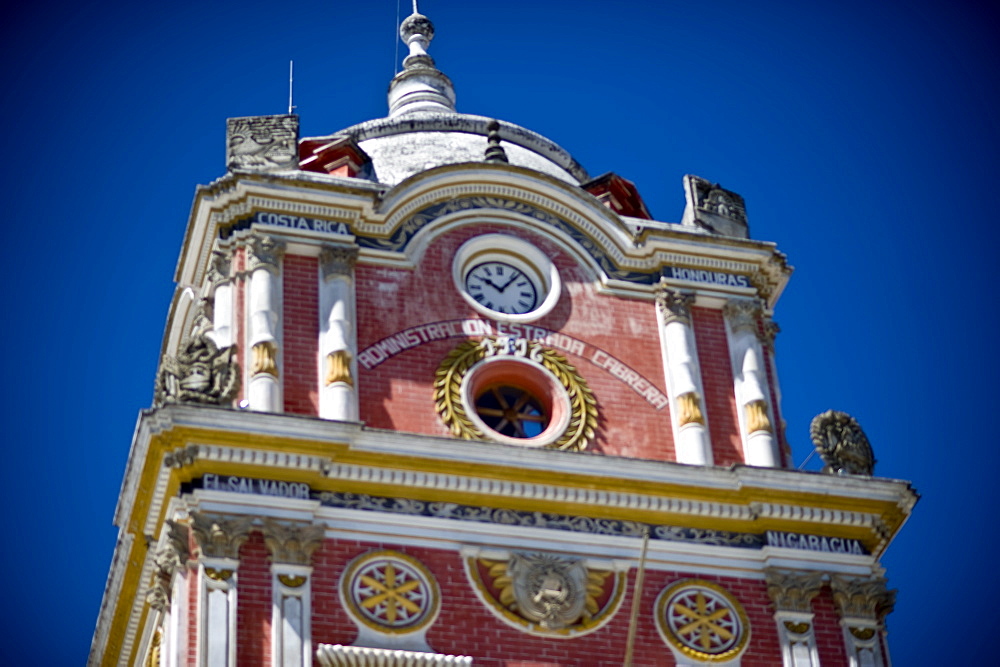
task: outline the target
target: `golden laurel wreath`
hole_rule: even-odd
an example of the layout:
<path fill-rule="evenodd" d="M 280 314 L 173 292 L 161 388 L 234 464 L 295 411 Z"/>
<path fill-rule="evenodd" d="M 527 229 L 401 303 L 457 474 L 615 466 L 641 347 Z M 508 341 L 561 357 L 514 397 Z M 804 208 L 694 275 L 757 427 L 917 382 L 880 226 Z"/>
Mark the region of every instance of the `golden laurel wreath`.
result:
<path fill-rule="evenodd" d="M 506 345 L 495 337 L 488 337 L 478 341 L 470 340 L 462 342 L 444 358 L 435 374 L 434 389 L 435 408 L 454 436 L 472 440 L 485 440 L 489 439 L 468 417 L 461 399 L 461 386 L 466 373 L 477 363 L 486 357 L 505 353 Z M 533 341 L 518 338 L 516 355 L 535 360 L 556 377 L 568 394 L 570 405 L 570 422 L 565 432 L 547 448 L 577 451 L 585 449 L 593 437 L 598 415 L 595 398 L 584 380 L 562 355 Z"/>

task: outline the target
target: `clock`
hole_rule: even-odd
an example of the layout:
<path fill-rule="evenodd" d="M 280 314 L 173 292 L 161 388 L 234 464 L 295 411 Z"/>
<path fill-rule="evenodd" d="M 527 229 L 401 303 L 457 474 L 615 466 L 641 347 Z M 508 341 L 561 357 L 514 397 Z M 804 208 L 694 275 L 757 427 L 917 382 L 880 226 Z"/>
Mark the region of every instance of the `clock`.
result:
<path fill-rule="evenodd" d="M 527 322 L 536 320 L 549 313 L 558 301 L 561 291 L 561 284 L 558 272 L 552 260 L 534 244 L 511 234 L 492 233 L 479 235 L 468 240 L 456 251 L 452 266 L 455 285 L 464 300 L 476 311 L 496 320 L 515 322 Z"/>
<path fill-rule="evenodd" d="M 539 288 L 528 274 L 509 263 L 501 261 L 487 261 L 475 265 L 466 273 L 464 283 L 467 293 L 484 308 L 503 314 L 521 315 L 535 310 L 538 300 Z"/>

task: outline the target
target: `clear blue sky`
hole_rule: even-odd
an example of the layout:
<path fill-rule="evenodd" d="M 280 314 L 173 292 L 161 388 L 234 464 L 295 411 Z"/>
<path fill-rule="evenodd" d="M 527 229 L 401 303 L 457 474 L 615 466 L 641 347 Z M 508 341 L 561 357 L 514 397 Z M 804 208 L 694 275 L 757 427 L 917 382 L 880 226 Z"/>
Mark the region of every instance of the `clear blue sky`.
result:
<path fill-rule="evenodd" d="M 889 621 L 895 665 L 974 664 L 994 651 L 998 580 L 995 569 L 998 449 L 996 431 L 996 207 L 998 136 L 997 20 L 992 3 L 925 1 L 904 3 L 704 2 L 422 1 L 438 30 L 430 52 L 456 85 L 459 111 L 506 119 L 546 135 L 570 151 L 594 176 L 612 170 L 635 182 L 657 220 L 678 221 L 683 208 L 682 175 L 694 172 L 745 196 L 753 237 L 777 242 L 797 269 L 776 313 L 783 406 L 797 462 L 809 455 L 808 423 L 814 415 L 831 407 L 856 415 L 874 445 L 880 475 L 912 480 L 923 498 L 884 560 L 899 601 Z M 4 154 L 3 324 L 5 428 L 0 483 L 4 507 L 4 663 L 78 666 L 86 657 L 116 536 L 111 520 L 136 416 L 149 405 L 175 265 L 195 186 L 223 175 L 225 118 L 285 112 L 288 59 L 296 61 L 296 100 L 305 136 L 324 134 L 385 114 L 385 90 L 394 68 L 395 1 L 339 2 L 39 2 L 8 8 L 2 25 Z"/>

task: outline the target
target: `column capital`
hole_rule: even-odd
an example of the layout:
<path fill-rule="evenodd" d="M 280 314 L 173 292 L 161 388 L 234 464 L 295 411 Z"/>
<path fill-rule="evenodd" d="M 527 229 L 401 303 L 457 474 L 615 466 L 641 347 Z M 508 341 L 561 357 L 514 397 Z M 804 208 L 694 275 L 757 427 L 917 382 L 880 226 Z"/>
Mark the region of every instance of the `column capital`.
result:
<path fill-rule="evenodd" d="M 781 330 L 780 326 L 772 319 L 765 315 L 763 322 L 763 331 L 761 337 L 762 342 L 769 348 L 773 350 L 776 337 Z"/>
<path fill-rule="evenodd" d="M 162 611 L 170 605 L 173 578 L 174 574 L 186 565 L 189 555 L 189 531 L 187 526 L 168 519 L 166 523 L 167 533 L 165 541 L 158 547 L 153 558 L 154 570 L 150 587 L 146 595 L 146 601 L 152 608 Z"/>
<path fill-rule="evenodd" d="M 202 556 L 213 558 L 222 558 L 238 560 L 240 547 L 248 540 L 252 522 L 250 517 L 233 517 L 229 518 L 218 515 L 211 515 L 198 512 L 190 512 L 191 520 L 190 529 L 195 538 Z"/>
<path fill-rule="evenodd" d="M 763 314 L 763 309 L 759 299 L 741 299 L 728 300 L 723 309 L 723 313 L 729 322 L 733 332 L 748 331 L 760 338 L 758 323 Z"/>
<path fill-rule="evenodd" d="M 261 268 L 277 271 L 280 259 L 285 249 L 285 244 L 265 234 L 256 232 L 249 237 L 247 245 L 247 261 L 248 267 L 251 271 Z"/>
<path fill-rule="evenodd" d="M 660 309 L 664 326 L 676 321 L 685 324 L 691 324 L 690 309 L 694 302 L 695 294 L 678 292 L 662 286 L 656 293 L 656 302 Z"/>
<path fill-rule="evenodd" d="M 351 276 L 353 272 L 359 252 L 358 246 L 324 245 L 319 257 L 323 280 L 338 276 Z"/>
<path fill-rule="evenodd" d="M 213 287 L 230 279 L 231 275 L 232 259 L 232 252 L 231 248 L 224 248 L 216 247 L 212 252 L 206 278 L 208 285 Z"/>
<path fill-rule="evenodd" d="M 309 566 L 312 556 L 322 543 L 325 532 L 324 526 L 315 524 L 305 524 L 282 522 L 269 518 L 264 518 L 262 530 L 265 542 L 273 563 Z"/>
<path fill-rule="evenodd" d="M 784 611 L 806 613 L 812 613 L 811 602 L 821 590 L 824 576 L 823 572 L 801 572 L 771 568 L 766 568 L 765 573 L 767 581 L 767 591 L 777 611 Z"/>
<path fill-rule="evenodd" d="M 831 587 L 833 591 L 833 599 L 842 618 L 861 619 L 881 623 L 894 607 L 897 590 L 888 590 L 886 586 L 886 579 L 879 577 L 875 577 L 867 579 L 856 579 L 840 576 L 832 576 L 831 581 Z"/>

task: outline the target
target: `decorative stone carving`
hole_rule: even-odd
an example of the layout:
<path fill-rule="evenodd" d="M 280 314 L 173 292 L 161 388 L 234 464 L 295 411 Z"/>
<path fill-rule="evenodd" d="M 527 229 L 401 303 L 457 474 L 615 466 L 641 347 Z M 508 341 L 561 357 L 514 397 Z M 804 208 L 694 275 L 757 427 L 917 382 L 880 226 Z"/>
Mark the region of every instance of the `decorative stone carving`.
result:
<path fill-rule="evenodd" d="M 263 533 L 265 543 L 271 556 L 272 562 L 277 563 L 299 565 L 310 565 L 313 554 L 322 543 L 324 532 L 324 527 L 320 525 L 307 525 L 283 523 L 269 518 L 264 518 Z M 295 586 L 288 584 L 293 587 L 301 586 L 304 580 Z"/>
<path fill-rule="evenodd" d="M 157 551 L 154 557 L 155 570 L 152 576 L 152 580 L 146 599 L 150 606 L 161 611 L 169 605 L 171 597 L 171 587 L 174 574 L 184 566 L 189 556 L 188 541 L 188 527 L 168 519 L 167 524 L 167 540 Z"/>
<path fill-rule="evenodd" d="M 683 426 L 694 423 L 705 425 L 705 420 L 701 408 L 700 398 L 696 392 L 688 392 L 677 397 L 676 401 L 678 409 L 678 422 L 679 426 Z"/>
<path fill-rule="evenodd" d="M 830 410 L 814 417 L 810 426 L 810 435 L 817 451 L 825 463 L 824 472 L 839 474 L 873 475 L 876 461 L 868 439 L 856 420 L 846 413 Z"/>
<path fill-rule="evenodd" d="M 203 300 L 199 305 L 191 335 L 182 345 L 177 357 L 166 355 L 162 358 L 160 370 L 157 377 L 154 404 L 160 406 L 170 403 L 197 403 L 223 405 L 232 401 L 240 387 L 239 367 L 235 357 L 236 345 L 219 349 L 211 336 L 211 320 L 208 314 L 208 300 Z"/>
<path fill-rule="evenodd" d="M 434 67 L 434 60 L 427 54 L 426 50 L 433 38 L 435 33 L 433 24 L 426 16 L 416 13 L 407 17 L 400 25 L 400 36 L 402 40 L 409 48 L 409 55 L 404 59 L 403 64 L 407 69 L 422 67 Z"/>
<path fill-rule="evenodd" d="M 355 246 L 325 246 L 321 252 L 319 257 L 323 280 L 335 276 L 348 276 L 352 275 L 358 255 L 359 249 Z"/>
<path fill-rule="evenodd" d="M 232 170 L 239 169 L 257 171 L 265 171 L 287 169 L 298 169 L 298 144 L 299 124 L 297 115 L 272 115 L 268 116 L 233 118 L 227 119 L 227 169 Z"/>
<path fill-rule="evenodd" d="M 745 330 L 751 332 L 755 336 L 760 337 L 758 323 L 763 313 L 760 302 L 755 299 L 732 299 L 727 302 L 723 309 L 724 314 L 729 322 L 731 329 L 735 333 Z"/>
<path fill-rule="evenodd" d="M 501 140 L 499 131 L 500 127 L 499 122 L 494 119 L 487 124 L 488 138 L 487 136 L 488 146 L 485 152 L 485 162 L 500 162 L 507 163 L 508 159 L 505 151 L 500 144 Z"/>
<path fill-rule="evenodd" d="M 329 353 L 326 357 L 326 362 L 325 383 L 328 385 L 338 382 L 343 382 L 353 387 L 354 383 L 351 371 L 351 365 L 352 355 L 346 348 Z"/>
<path fill-rule="evenodd" d="M 251 376 L 263 373 L 277 378 L 279 374 L 277 363 L 277 357 L 278 351 L 276 342 L 270 340 L 258 342 L 252 346 L 251 370 Z"/>
<path fill-rule="evenodd" d="M 682 218 L 682 224 L 696 226 L 717 234 L 745 238 L 749 236 L 745 202 L 742 196 L 700 177 L 687 175 L 684 180 L 687 205 Z"/>
<path fill-rule="evenodd" d="M 691 293 L 681 293 L 665 288 L 658 291 L 656 298 L 656 302 L 660 308 L 661 313 L 664 325 L 677 321 L 689 325 L 691 321 L 690 316 L 690 308 L 693 304 L 695 300 L 695 295 Z"/>
<path fill-rule="evenodd" d="M 879 577 L 868 579 L 853 579 L 834 575 L 831 580 L 834 601 L 842 618 L 876 621 L 881 623 L 894 607 L 897 590 L 886 590 L 886 579 Z M 857 637 L 861 639 L 866 639 L 871 637 Z"/>
<path fill-rule="evenodd" d="M 553 554 L 536 553 L 532 554 L 514 554 L 507 560 L 489 560 L 481 558 L 469 558 L 466 563 L 470 576 L 492 610 L 505 620 L 529 632 L 546 635 L 555 634 L 561 637 L 577 636 L 600 627 L 612 616 L 624 597 L 626 572 L 613 573 L 609 571 L 587 569 L 582 561 Z"/>
<path fill-rule="evenodd" d="M 239 556 L 239 549 L 248 538 L 251 527 L 252 521 L 249 517 L 240 517 L 228 518 L 196 512 L 190 512 L 191 520 L 190 528 L 199 547 L 202 556 L 214 558 L 225 558 L 237 560 Z"/>
<path fill-rule="evenodd" d="M 767 579 L 767 588 L 768 594 L 778 611 L 788 611 L 806 613 L 812 613 L 811 602 L 821 590 L 823 583 L 823 572 L 798 572 L 769 569 L 765 571 Z M 809 629 L 807 624 L 805 628 L 798 629 L 789 627 L 790 632 L 801 633 Z"/>
<path fill-rule="evenodd" d="M 423 563 L 405 554 L 389 550 L 382 550 L 360 555 L 347 565 L 340 582 L 341 593 L 349 614 L 356 623 L 381 633 L 403 635 L 419 632 L 433 623 L 440 607 L 440 591 L 432 574 Z"/>
<path fill-rule="evenodd" d="M 284 243 L 264 234 L 255 234 L 250 237 L 247 256 L 248 268 L 252 271 L 262 267 L 276 272 L 285 247 Z"/>
<path fill-rule="evenodd" d="M 766 401 L 762 400 L 758 400 L 745 404 L 745 413 L 747 429 L 747 433 L 750 434 L 757 432 L 773 432 L 772 426 L 768 414 L 768 406 Z"/>
<path fill-rule="evenodd" d="M 214 286 L 229 280 L 231 275 L 232 253 L 230 249 L 217 249 L 213 251 L 206 279 L 209 285 Z"/>
<path fill-rule="evenodd" d="M 514 554 L 508 563 L 507 571 L 512 581 L 514 600 L 521 615 L 547 629 L 556 630 L 569 626 L 577 621 L 585 610 L 587 577 L 587 571 L 581 560 L 570 559 L 552 555 L 551 554 Z"/>

